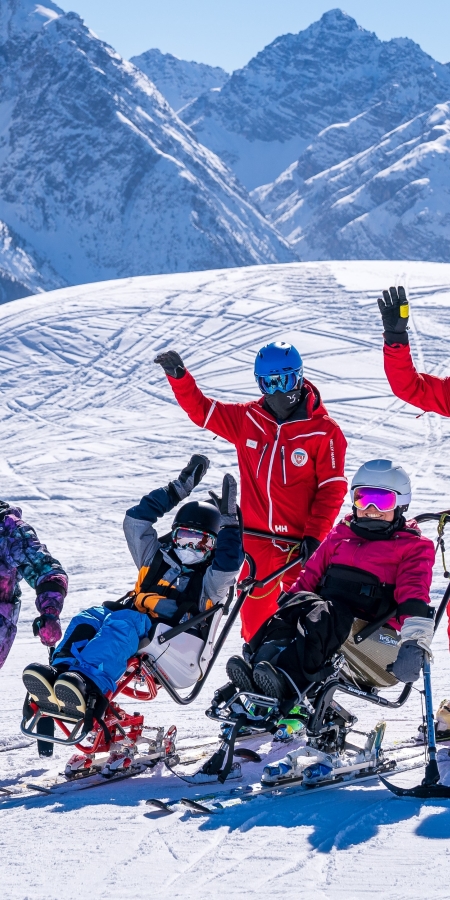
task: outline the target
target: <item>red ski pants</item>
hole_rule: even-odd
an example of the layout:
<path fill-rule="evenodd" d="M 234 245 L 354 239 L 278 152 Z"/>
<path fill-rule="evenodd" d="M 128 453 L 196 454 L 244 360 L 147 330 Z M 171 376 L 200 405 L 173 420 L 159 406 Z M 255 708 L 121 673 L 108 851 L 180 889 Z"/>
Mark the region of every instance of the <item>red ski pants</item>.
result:
<path fill-rule="evenodd" d="M 265 620 L 275 613 L 278 607 L 276 601 L 282 590 L 289 588 L 299 576 L 302 564 L 298 563 L 290 569 L 282 576 L 268 583 L 265 587 L 254 589 L 244 602 L 241 612 L 241 620 L 242 624 L 241 633 L 244 641 L 249 641 L 258 630 Z M 289 558 L 293 559 L 298 556 L 299 550 L 293 550 L 292 544 L 287 544 L 275 537 L 271 539 L 262 538 L 245 535 L 244 540 L 244 548 L 254 559 L 256 566 L 256 578 L 261 579 L 272 573 L 288 562 Z M 248 574 L 248 565 L 245 563 L 240 578 Z"/>

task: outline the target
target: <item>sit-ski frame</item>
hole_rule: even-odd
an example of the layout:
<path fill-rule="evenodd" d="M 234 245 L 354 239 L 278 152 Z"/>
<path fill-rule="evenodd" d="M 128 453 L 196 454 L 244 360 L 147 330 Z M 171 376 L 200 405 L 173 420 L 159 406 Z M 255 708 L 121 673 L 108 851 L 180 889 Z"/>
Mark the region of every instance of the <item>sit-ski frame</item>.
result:
<path fill-rule="evenodd" d="M 391 700 L 379 694 L 376 688 L 368 687 L 358 687 L 347 679 L 339 670 L 342 656 L 336 662 L 336 674 L 329 677 L 321 687 L 311 703 L 305 695 L 299 696 L 298 703 L 305 706 L 310 715 L 306 728 L 311 737 L 318 736 L 323 729 L 323 717 L 332 700 L 335 693 L 339 691 L 357 697 L 362 700 L 384 708 L 397 709 L 404 705 L 408 699 L 413 688 L 413 683 L 405 684 L 396 700 Z M 243 692 L 236 692 L 231 698 L 227 698 L 225 702 L 213 703 L 207 714 L 211 719 L 229 723 L 236 720 L 239 713 L 231 708 L 239 702 L 248 712 L 252 706 L 261 708 L 261 714 L 257 715 L 249 714 L 248 727 L 256 731 L 271 730 L 281 713 L 279 702 L 274 699 Z M 438 513 L 422 514 L 416 517 L 416 522 L 438 521 L 438 537 L 436 551 L 440 548 L 442 552 L 445 577 L 450 578 L 445 566 L 443 534 L 445 526 L 450 520 L 450 510 Z M 450 583 L 445 592 L 434 617 L 434 631 L 437 630 L 450 598 Z M 430 694 L 431 688 L 429 665 L 426 659 L 424 667 L 424 679 L 428 685 L 424 695 Z M 430 759 L 436 759 L 436 750 L 428 747 Z M 270 537 L 263 533 L 252 531 L 247 533 L 260 537 Z M 436 777 L 437 766 L 433 765 L 430 769 Z M 428 700 L 427 709 L 432 711 L 432 705 Z M 262 714 L 263 708 L 267 710 L 266 715 Z M 292 540 L 285 543 L 294 543 Z"/>
<path fill-rule="evenodd" d="M 112 737 L 109 742 L 105 737 L 104 730 L 97 721 L 90 731 L 84 730 L 84 717 L 77 719 L 41 711 L 33 700 L 29 699 L 28 704 L 33 714 L 31 718 L 24 715 L 21 724 L 21 732 L 26 736 L 49 743 L 73 746 L 86 755 L 108 752 L 113 744 L 118 744 L 124 741 L 134 744 L 141 738 L 144 727 L 144 716 L 138 713 L 130 714 L 114 701 L 120 694 L 142 702 L 153 700 L 162 686 L 178 705 L 189 705 L 199 695 L 210 673 L 248 594 L 256 587 L 262 587 L 279 577 L 286 571 L 299 562 L 298 558 L 290 561 L 263 580 L 256 580 L 256 567 L 253 559 L 247 552 L 245 556 L 250 574 L 237 585 L 237 591 L 231 589 L 225 604 L 216 604 L 210 609 L 164 632 L 158 639 L 160 644 L 166 643 L 178 635 L 211 618 L 221 609 L 227 619 L 215 643 L 213 652 L 202 678 L 198 680 L 193 690 L 183 698 L 156 667 L 152 659 L 144 653 L 132 657 L 128 662 L 126 671 L 118 683 L 116 690 L 105 694 L 110 702 L 103 721 Z M 40 719 L 52 718 L 63 733 L 64 738 L 40 734 L 36 729 Z M 144 690 L 137 690 L 129 685 L 139 680 L 144 683 Z M 83 744 L 89 733 L 95 735 L 91 743 Z M 170 728 L 168 736 L 173 735 Z"/>

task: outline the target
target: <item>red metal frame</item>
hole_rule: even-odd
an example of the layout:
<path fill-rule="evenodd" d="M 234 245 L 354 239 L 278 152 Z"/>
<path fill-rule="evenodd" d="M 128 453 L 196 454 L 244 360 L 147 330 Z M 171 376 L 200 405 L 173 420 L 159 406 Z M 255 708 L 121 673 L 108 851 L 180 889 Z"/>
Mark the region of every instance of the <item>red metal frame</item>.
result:
<path fill-rule="evenodd" d="M 128 662 L 126 671 L 118 683 L 115 691 L 106 693 L 109 704 L 104 720 L 112 740 L 106 740 L 103 729 L 98 723 L 94 722 L 93 732 L 95 736 L 93 742 L 86 745 L 79 743 L 72 745 L 86 755 L 109 752 L 113 744 L 123 742 L 125 732 L 126 736 L 133 742 L 137 741 L 142 735 L 144 724 L 144 715 L 137 713 L 129 713 L 120 707 L 118 703 L 114 702 L 116 697 L 121 694 L 141 702 L 147 702 L 155 699 L 160 687 L 145 666 L 145 658 L 134 656 Z M 52 716 L 55 722 L 66 737 L 70 737 L 74 726 L 70 727 L 62 720 Z M 143 691 L 128 687 L 138 677 L 146 683 Z M 34 713 L 38 712 L 38 706 L 30 699 L 30 705 Z"/>

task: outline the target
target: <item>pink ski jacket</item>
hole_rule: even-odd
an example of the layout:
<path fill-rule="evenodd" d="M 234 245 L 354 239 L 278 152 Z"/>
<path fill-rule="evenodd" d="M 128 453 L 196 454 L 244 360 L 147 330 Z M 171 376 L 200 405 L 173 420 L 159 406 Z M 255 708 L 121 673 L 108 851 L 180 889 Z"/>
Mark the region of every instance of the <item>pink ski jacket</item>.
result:
<path fill-rule="evenodd" d="M 408 530 L 398 531 L 387 541 L 369 541 L 357 536 L 350 528 L 350 515 L 339 522 L 331 531 L 308 561 L 294 585 L 289 589 L 289 593 L 300 591 L 316 591 L 319 583 L 331 563 L 349 566 L 364 570 L 378 577 L 381 583 L 395 585 L 394 598 L 399 605 L 410 599 L 417 599 L 430 603 L 430 591 L 435 554 L 433 542 L 421 533 L 414 519 L 407 523 Z M 389 620 L 388 624 L 398 630 L 408 616 L 399 616 L 400 624 L 396 618 Z"/>

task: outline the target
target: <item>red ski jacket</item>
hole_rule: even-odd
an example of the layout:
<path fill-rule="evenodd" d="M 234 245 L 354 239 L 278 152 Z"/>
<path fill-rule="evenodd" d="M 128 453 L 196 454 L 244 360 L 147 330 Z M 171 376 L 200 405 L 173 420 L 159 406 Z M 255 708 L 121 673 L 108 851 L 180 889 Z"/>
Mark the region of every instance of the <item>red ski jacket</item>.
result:
<path fill-rule="evenodd" d="M 397 531 L 391 539 L 384 541 L 370 541 L 357 536 L 350 528 L 350 514 L 334 527 L 320 546 L 307 562 L 304 569 L 293 586 L 288 589 L 291 594 L 300 591 L 316 591 L 322 577 L 331 563 L 354 567 L 376 575 L 382 583 L 395 584 L 394 599 L 400 605 L 411 598 L 430 603 L 430 590 L 435 553 L 433 542 L 421 533 L 414 520 L 407 523 L 408 531 Z M 394 618 L 388 622 L 394 628 L 399 630 L 399 621 Z M 408 616 L 399 616 L 401 626 Z"/>
<path fill-rule="evenodd" d="M 393 393 L 401 399 L 427 412 L 435 412 L 450 418 L 450 377 L 441 378 L 426 374 L 418 373 L 413 362 L 409 345 L 398 345 L 391 346 L 384 344 L 384 362 L 385 372 Z"/>
<path fill-rule="evenodd" d="M 441 378 L 423 373 L 418 373 L 413 362 L 409 345 L 398 345 L 391 346 L 384 344 L 384 362 L 385 372 L 393 393 L 401 399 L 427 412 L 435 412 L 446 417 L 450 417 L 450 377 Z M 449 646 L 450 644 L 450 601 L 447 607 Z"/>
<path fill-rule="evenodd" d="M 346 440 L 339 426 L 329 417 L 316 388 L 305 380 L 308 391 L 305 412 L 306 418 L 278 423 L 274 416 L 263 408 L 264 397 L 245 403 L 225 403 L 210 399 L 203 394 L 190 373 L 186 373 L 181 379 L 168 378 L 177 400 L 193 422 L 228 440 L 236 446 L 241 480 L 241 505 L 245 527 L 275 534 L 298 537 L 311 536 L 320 541 L 328 534 L 339 512 L 346 493 L 347 481 L 344 475 Z"/>

